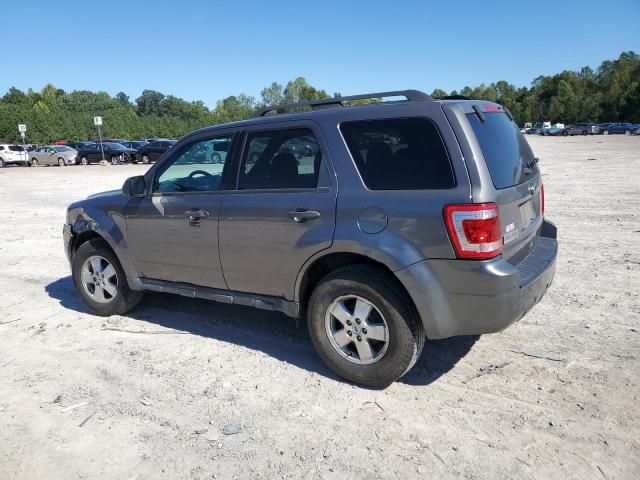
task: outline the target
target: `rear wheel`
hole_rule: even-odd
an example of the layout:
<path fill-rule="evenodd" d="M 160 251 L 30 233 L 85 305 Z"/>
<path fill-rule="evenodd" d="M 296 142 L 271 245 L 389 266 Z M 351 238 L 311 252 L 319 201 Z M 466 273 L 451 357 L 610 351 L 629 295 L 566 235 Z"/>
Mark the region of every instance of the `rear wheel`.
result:
<path fill-rule="evenodd" d="M 588 132 L 585 130 L 584 130 L 580 133 L 584 136 L 588 135 Z"/>
<path fill-rule="evenodd" d="M 64 159 L 62 158 L 58 158 L 58 164 L 60 167 L 64 167 L 66 165 Z"/>
<path fill-rule="evenodd" d="M 625 130 L 625 135 L 631 135 L 631 131 L 629 130 Z"/>
<path fill-rule="evenodd" d="M 5 162 L 1 157 L 0 159 L 0 168 L 4 168 L 6 166 Z"/>
<path fill-rule="evenodd" d="M 568 136 L 568 132 L 566 131 L 562 131 L 562 136 Z"/>
<path fill-rule="evenodd" d="M 36 158 L 32 158 L 31 162 L 31 166 L 35 167 L 39 166 L 39 163 L 37 159 Z"/>
<path fill-rule="evenodd" d="M 404 375 L 416 362 L 422 350 L 425 338 L 422 325 L 406 294 L 387 273 L 378 268 L 362 265 L 342 268 L 325 277 L 313 291 L 308 306 L 308 328 L 315 348 L 322 359 L 335 373 L 353 382 L 373 387 L 385 387 Z"/>
<path fill-rule="evenodd" d="M 110 158 L 111 164 L 113 165 L 117 165 L 119 163 L 118 158 L 116 155 L 112 155 Z"/>
<path fill-rule="evenodd" d="M 103 240 L 93 239 L 81 245 L 76 252 L 72 260 L 72 272 L 74 284 L 77 291 L 89 308 L 97 314 L 105 316 L 124 313 L 134 308 L 142 300 L 142 293 L 130 290 L 127 284 L 125 274 L 115 254 Z"/>
<path fill-rule="evenodd" d="M 81 164 L 85 166 L 89 164 L 88 160 L 86 156 L 82 156 L 81 159 Z"/>
<path fill-rule="evenodd" d="M 609 135 L 609 131 L 608 130 L 604 130 L 603 133 L 603 135 Z"/>
<path fill-rule="evenodd" d="M 149 156 L 145 155 L 143 155 L 142 158 L 142 163 L 144 164 L 148 164 L 150 163 L 150 159 Z"/>

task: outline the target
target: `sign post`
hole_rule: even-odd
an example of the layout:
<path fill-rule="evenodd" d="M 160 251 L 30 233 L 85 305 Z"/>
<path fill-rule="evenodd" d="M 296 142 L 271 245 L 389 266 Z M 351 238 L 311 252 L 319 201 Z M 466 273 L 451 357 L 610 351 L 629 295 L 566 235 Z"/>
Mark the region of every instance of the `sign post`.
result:
<path fill-rule="evenodd" d="M 102 156 L 102 161 L 105 162 L 103 145 L 102 144 L 101 130 L 100 127 L 102 124 L 102 117 L 100 116 L 95 116 L 94 119 L 94 125 L 97 126 L 99 135 L 100 144 L 100 148 Z"/>
<path fill-rule="evenodd" d="M 27 165 L 28 167 L 29 162 L 29 158 L 26 147 L 25 142 L 25 137 L 27 128 L 26 124 L 19 124 L 18 126 L 18 130 L 20 133 L 22 139 L 24 156 L 25 156 L 25 165 Z"/>

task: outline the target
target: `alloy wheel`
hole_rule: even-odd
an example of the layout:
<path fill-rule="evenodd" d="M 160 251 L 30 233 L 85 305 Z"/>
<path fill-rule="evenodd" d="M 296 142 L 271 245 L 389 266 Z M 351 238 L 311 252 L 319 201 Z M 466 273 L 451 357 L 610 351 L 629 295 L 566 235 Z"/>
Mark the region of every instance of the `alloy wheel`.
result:
<path fill-rule="evenodd" d="M 118 287 L 118 280 L 116 271 L 112 264 L 102 256 L 95 255 L 87 258 L 83 264 L 81 271 L 81 282 L 85 292 L 92 300 L 98 303 L 109 303 L 116 295 Z"/>
<path fill-rule="evenodd" d="M 373 303 L 357 295 L 346 295 L 335 299 L 328 308 L 325 317 L 325 330 L 332 346 L 342 357 L 353 363 L 363 365 L 375 363 L 383 357 L 387 350 L 389 343 L 389 330 L 385 318 Z"/>

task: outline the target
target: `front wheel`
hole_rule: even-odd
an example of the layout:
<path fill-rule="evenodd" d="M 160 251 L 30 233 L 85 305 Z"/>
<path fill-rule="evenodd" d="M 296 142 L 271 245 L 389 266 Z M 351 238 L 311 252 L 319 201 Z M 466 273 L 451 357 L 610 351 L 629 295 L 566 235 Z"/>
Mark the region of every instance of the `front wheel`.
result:
<path fill-rule="evenodd" d="M 584 130 L 580 133 L 584 136 L 588 135 L 588 132 L 585 130 Z"/>
<path fill-rule="evenodd" d="M 145 155 L 143 155 L 142 158 L 142 163 L 144 164 L 148 164 L 150 163 L 150 159 L 149 156 Z"/>
<path fill-rule="evenodd" d="M 609 135 L 609 131 L 607 130 L 606 129 L 603 133 L 603 135 Z"/>
<path fill-rule="evenodd" d="M 404 375 L 417 361 L 424 345 L 425 337 L 422 325 L 407 295 L 390 275 L 378 268 L 362 265 L 342 268 L 325 277 L 314 290 L 309 301 L 307 318 L 310 335 L 315 348 L 322 360 L 338 375 L 356 383 L 378 388 L 385 387 Z"/>
<path fill-rule="evenodd" d="M 6 165 L 4 160 L 0 158 L 0 168 L 4 168 Z"/>
<path fill-rule="evenodd" d="M 629 130 L 625 130 L 625 135 L 631 135 L 631 131 Z"/>
<path fill-rule="evenodd" d="M 103 240 L 93 239 L 81 245 L 76 252 L 72 260 L 72 275 L 76 290 L 90 309 L 99 315 L 106 316 L 117 314 L 122 314 L 134 308 L 142 300 L 142 293 L 129 289 L 124 272 L 115 254 Z"/>
<path fill-rule="evenodd" d="M 39 163 L 37 159 L 35 158 L 34 157 L 31 161 L 31 166 L 34 167 L 40 166 L 39 165 Z"/>
<path fill-rule="evenodd" d="M 117 165 L 119 163 L 118 158 L 116 155 L 112 155 L 110 158 L 111 164 L 113 165 Z"/>
<path fill-rule="evenodd" d="M 563 131 L 562 134 L 562 136 L 568 136 L 568 132 L 567 131 Z"/>
<path fill-rule="evenodd" d="M 64 167 L 66 165 L 64 159 L 62 158 L 58 158 L 58 164 L 60 167 Z"/>

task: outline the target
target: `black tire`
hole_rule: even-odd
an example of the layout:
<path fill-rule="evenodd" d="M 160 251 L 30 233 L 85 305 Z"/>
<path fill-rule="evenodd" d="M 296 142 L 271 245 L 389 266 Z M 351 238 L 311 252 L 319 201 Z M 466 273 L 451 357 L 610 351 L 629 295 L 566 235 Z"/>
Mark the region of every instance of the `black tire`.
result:
<path fill-rule="evenodd" d="M 310 335 L 316 351 L 329 368 L 342 377 L 352 382 L 375 388 L 385 388 L 408 372 L 420 356 L 425 340 L 425 336 L 422 324 L 407 295 L 395 279 L 382 269 L 365 265 L 355 265 L 338 269 L 321 280 L 312 293 L 307 310 L 307 321 Z M 374 305 L 385 318 L 388 329 L 388 345 L 384 354 L 375 363 L 365 364 L 357 364 L 348 360 L 333 347 L 325 326 L 325 318 L 327 311 L 334 301 L 346 295 L 358 295 Z"/>
<path fill-rule="evenodd" d="M 5 168 L 6 165 L 4 160 L 1 157 L 0 159 L 0 168 Z"/>
<path fill-rule="evenodd" d="M 631 130 L 625 130 L 624 134 L 625 132 L 625 135 L 629 136 L 627 135 L 631 135 Z"/>
<path fill-rule="evenodd" d="M 36 158 L 32 158 L 31 161 L 31 165 L 32 167 L 36 167 L 39 166 L 39 162 Z"/>
<path fill-rule="evenodd" d="M 82 156 L 81 159 L 81 164 L 85 166 L 89 165 L 89 162 L 87 157 L 86 156 Z"/>
<path fill-rule="evenodd" d="M 562 131 L 562 136 L 568 136 L 568 132 L 566 131 Z"/>
<path fill-rule="evenodd" d="M 145 155 L 143 155 L 142 158 L 142 163 L 144 164 L 148 164 L 150 163 L 150 159 L 149 156 Z"/>
<path fill-rule="evenodd" d="M 112 155 L 110 158 L 110 161 L 112 165 L 117 165 L 119 162 L 118 157 L 116 155 Z"/>
<path fill-rule="evenodd" d="M 588 135 L 588 132 L 585 130 L 584 130 L 580 133 L 584 136 Z"/>
<path fill-rule="evenodd" d="M 61 168 L 62 167 L 66 166 L 66 164 L 63 158 L 58 158 L 58 164 Z"/>
<path fill-rule="evenodd" d="M 603 133 L 603 135 L 609 135 L 609 131 L 608 130 L 604 130 Z"/>
<path fill-rule="evenodd" d="M 72 276 L 76 290 L 87 306 L 95 313 L 102 316 L 107 316 L 126 313 L 137 306 L 142 299 L 143 293 L 129 289 L 124 271 L 116 256 L 106 242 L 100 239 L 92 239 L 81 245 L 75 253 L 72 260 Z M 81 279 L 81 270 L 84 263 L 88 258 L 95 255 L 99 255 L 111 263 L 116 271 L 117 281 L 117 290 L 115 296 L 107 303 L 99 303 L 91 299 L 84 289 Z"/>

